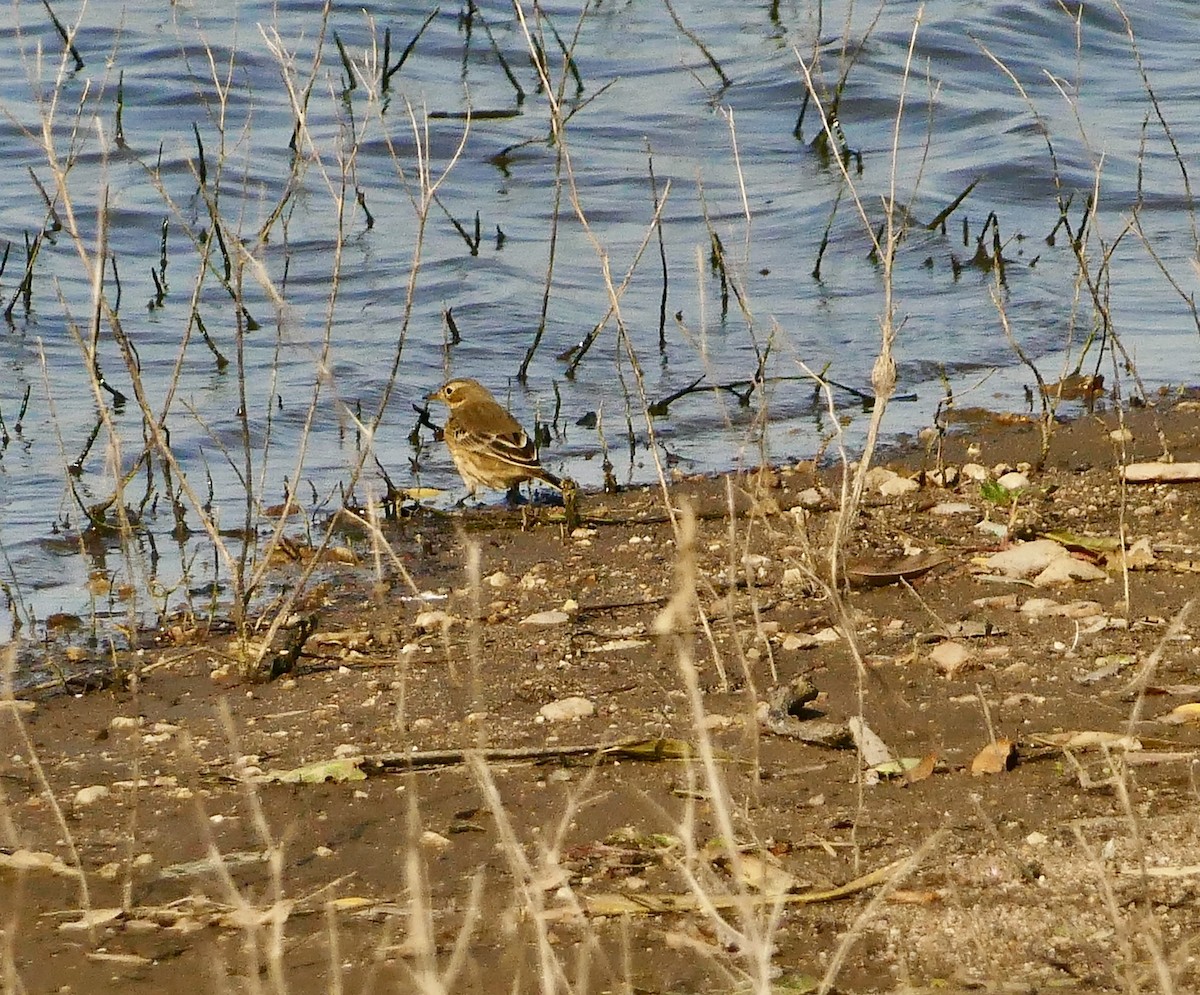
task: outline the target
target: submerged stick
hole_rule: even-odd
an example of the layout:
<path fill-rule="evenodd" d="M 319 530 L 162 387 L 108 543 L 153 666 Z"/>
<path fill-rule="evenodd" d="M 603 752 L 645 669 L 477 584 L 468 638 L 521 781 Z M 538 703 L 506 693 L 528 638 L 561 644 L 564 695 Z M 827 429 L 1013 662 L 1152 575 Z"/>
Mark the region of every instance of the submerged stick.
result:
<path fill-rule="evenodd" d="M 769 348 L 759 357 L 755 375 L 751 378 L 715 384 L 705 383 L 707 377 L 703 375 L 684 387 L 648 405 L 647 411 L 652 415 L 661 416 L 669 415 L 669 407 L 676 401 L 691 394 L 702 393 L 728 393 L 733 395 L 743 407 L 748 405 L 755 390 L 771 385 L 786 383 L 807 383 L 814 379 L 814 375 L 766 377 L 764 371 L 769 352 Z M 873 394 L 831 379 L 823 372 L 816 377 L 822 386 L 827 386 L 844 392 L 861 402 L 865 410 L 871 410 L 876 399 Z M 914 402 L 919 399 L 916 392 L 897 396 L 892 399 L 898 402 Z"/>
<path fill-rule="evenodd" d="M 26 249 L 26 263 L 24 275 L 4 313 L 5 319 L 11 323 L 12 319 L 12 314 L 18 301 L 23 300 L 26 312 L 31 306 L 31 293 L 34 265 L 41 246 L 42 237 L 41 233 L 35 235 L 31 243 L 27 231 L 25 235 Z M 7 248 L 4 257 L 7 259 Z"/>
<path fill-rule="evenodd" d="M 229 366 L 229 360 L 224 356 L 211 337 L 198 311 L 194 310 L 192 314 L 192 318 L 203 340 L 215 358 L 218 372 L 224 371 Z"/>
<path fill-rule="evenodd" d="M 115 296 L 112 310 L 114 315 L 119 315 L 120 306 L 122 298 L 122 285 L 120 280 L 117 259 L 115 254 L 110 257 L 110 261 L 115 289 Z"/>
<path fill-rule="evenodd" d="M 158 275 L 163 287 L 167 288 L 166 273 L 168 262 L 168 247 L 169 217 L 164 217 L 161 227 L 160 248 L 160 255 Z"/>
<path fill-rule="evenodd" d="M 197 124 L 193 121 L 193 130 L 197 146 L 199 163 L 197 172 L 200 185 L 203 187 L 207 185 L 207 170 L 206 161 L 203 143 Z"/>
<path fill-rule="evenodd" d="M 668 297 L 668 267 L 665 251 L 664 238 L 660 213 L 660 203 L 656 178 L 654 173 L 653 156 L 648 147 L 648 169 L 653 197 L 656 219 L 656 228 L 662 274 L 662 291 L 660 299 L 659 326 L 659 348 L 661 354 L 666 349 L 665 325 Z"/>
<path fill-rule="evenodd" d="M 126 144 L 123 128 L 123 107 L 124 103 L 123 80 L 123 70 L 121 70 L 118 81 L 116 105 L 114 141 L 119 148 L 124 148 Z"/>
<path fill-rule="evenodd" d="M 27 412 L 31 394 L 31 386 L 27 385 L 14 427 L 15 431 L 20 432 L 24 418 Z"/>
<path fill-rule="evenodd" d="M 926 230 L 931 231 L 939 229 L 947 219 L 969 195 L 980 181 L 980 177 L 975 177 L 960 194 L 925 226 Z"/>
<path fill-rule="evenodd" d="M 563 189 L 562 170 L 564 159 L 564 149 L 562 143 L 556 143 L 556 150 L 554 181 L 554 192 L 549 232 L 547 265 L 543 288 L 538 325 L 518 371 L 517 380 L 525 384 L 529 368 L 540 345 L 545 332 L 556 263 Z"/>
<path fill-rule="evenodd" d="M 817 258 L 811 273 L 812 279 L 821 280 L 821 267 L 824 255 L 829 243 L 833 224 L 837 214 L 845 188 L 844 180 L 839 186 L 834 202 L 831 208 L 817 253 Z"/>
<path fill-rule="evenodd" d="M 42 197 L 46 207 L 48 216 L 50 223 L 50 230 L 56 232 L 62 230 L 63 225 L 52 200 L 31 166 L 27 168 L 31 179 L 37 188 Z"/>
<path fill-rule="evenodd" d="M 350 58 L 338 33 L 334 30 L 333 38 L 341 60 L 346 76 L 347 82 L 343 92 L 348 92 L 356 89 L 357 87 L 353 65 Z"/>
<path fill-rule="evenodd" d="M 155 287 L 155 294 L 149 303 L 149 307 L 151 310 L 163 307 L 165 299 L 165 288 L 159 277 L 157 270 L 151 267 L 150 274 Z"/>
<path fill-rule="evenodd" d="M 472 0 L 468 0 L 468 10 L 472 18 L 477 18 L 483 27 L 493 51 L 503 71 L 516 92 L 518 104 L 524 102 L 526 95 L 498 44 L 487 21 L 483 16 L 477 4 Z"/>
<path fill-rule="evenodd" d="M 390 67 L 387 65 L 390 47 L 390 27 L 385 33 L 385 48 L 381 81 L 383 91 L 387 92 L 391 77 L 400 71 L 409 56 L 420 38 L 433 20 L 440 12 L 440 7 L 435 7 L 428 16 L 403 50 L 395 66 Z"/>
<path fill-rule="evenodd" d="M 567 46 L 546 12 L 538 8 L 539 20 L 548 26 L 566 62 L 566 67 L 576 84 L 576 96 L 582 93 L 585 88 L 576 62 L 573 56 L 573 50 Z"/>
<path fill-rule="evenodd" d="M 694 44 L 702 54 L 719 77 L 724 88 L 731 86 L 732 82 L 724 72 L 720 64 L 698 36 L 684 25 L 671 4 L 670 0 L 663 0 L 665 6 L 678 30 Z"/>
<path fill-rule="evenodd" d="M 450 336 L 449 341 L 451 345 L 458 345 L 461 341 L 461 334 L 450 307 L 443 310 L 443 318 Z"/>
<path fill-rule="evenodd" d="M 471 256 L 478 256 L 481 240 L 481 225 L 479 212 L 476 211 L 473 236 L 454 216 L 435 193 L 433 199 L 441 209 L 468 247 Z"/>
<path fill-rule="evenodd" d="M 355 192 L 356 200 L 360 208 L 363 210 L 366 221 L 366 229 L 369 231 L 373 229 L 375 221 L 374 217 L 367 206 L 365 193 L 360 187 L 356 187 Z"/>
<path fill-rule="evenodd" d="M 729 292 L 729 283 L 725 265 L 723 244 L 717 232 L 709 224 L 710 247 L 710 267 L 719 278 L 721 290 L 721 316 L 724 320 L 728 314 Z"/>
<path fill-rule="evenodd" d="M 76 71 L 82 70 L 86 65 L 74 43 L 71 34 L 55 14 L 47 0 L 42 0 L 44 6 L 61 38 L 66 45 L 75 62 Z"/>

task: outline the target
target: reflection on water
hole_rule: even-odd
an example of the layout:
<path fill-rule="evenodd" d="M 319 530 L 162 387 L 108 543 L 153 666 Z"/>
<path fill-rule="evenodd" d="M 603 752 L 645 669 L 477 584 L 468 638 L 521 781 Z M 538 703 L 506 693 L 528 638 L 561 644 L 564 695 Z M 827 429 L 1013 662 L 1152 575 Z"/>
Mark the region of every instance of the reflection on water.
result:
<path fill-rule="evenodd" d="M 901 391 L 917 398 L 890 410 L 889 429 L 910 432 L 933 418 L 944 368 L 957 394 L 984 379 L 968 403 L 1019 405 L 1024 378 L 996 316 L 994 271 L 970 266 L 987 217 L 1006 264 L 999 296 L 1022 347 L 1055 378 L 1102 322 L 1079 261 L 1147 383 L 1179 380 L 1195 347 L 1195 324 L 1183 295 L 1195 286 L 1196 224 L 1181 164 L 1196 153 L 1190 5 L 1162 3 L 1127 26 L 1116 9 L 1087 6 L 1078 21 L 1057 3 L 884 5 L 781 4 L 715 5 L 677 0 L 675 10 L 731 81 L 728 86 L 660 4 L 547 5 L 548 19 L 525 7 L 569 116 L 564 143 L 551 140 L 549 107 L 512 8 L 498 2 L 437 12 L 381 93 L 381 65 L 394 66 L 433 8 L 334 12 L 322 48 L 319 4 L 167 5 L 148 17 L 90 4 L 76 28 L 77 71 L 42 5 L 20 4 L 2 29 L 0 234 L 9 245 L 0 284 L 9 321 L 0 331 L 0 552 L 0 640 L 17 627 L 30 636 L 55 612 L 141 616 L 205 597 L 227 569 L 207 546 L 194 506 L 210 507 L 222 529 L 246 525 L 246 503 L 275 504 L 293 486 L 307 507 L 334 508 L 358 466 L 360 499 L 380 491 L 375 455 L 396 483 L 459 488 L 447 456 L 425 431 L 413 449 L 414 404 L 448 373 L 478 377 L 507 399 L 524 424 L 553 423 L 546 465 L 596 485 L 606 451 L 622 481 L 653 477 L 643 406 L 693 383 L 736 384 L 767 376 L 745 406 L 730 392 L 686 393 L 655 421 L 655 436 L 671 464 L 699 471 L 813 455 L 834 430 L 825 403 L 802 378 L 808 368 L 867 391 L 884 301 L 880 265 L 834 160 L 820 150 L 818 113 L 804 98 L 803 57 L 862 166 L 852 174 L 873 230 L 892 183 L 910 221 L 893 270 Z M 141 457 L 153 441 L 141 405 L 169 436 L 176 464 Z M 853 392 L 833 392 L 852 434 L 863 419 Z M 418 216 L 423 168 L 439 185 L 424 226 Z M 570 353 L 602 321 L 605 325 L 569 377 Z M 134 541 L 122 543 L 113 500 L 119 490 Z M 971 192 L 942 225 L 924 228 L 974 182 Z M 119 529 L 109 536 L 88 529 L 85 508 Z M 543 323 L 524 385 L 514 379 Z M 1093 348 L 1086 361 L 1113 376 L 1112 361 Z M 561 53 L 578 33 L 570 72 Z M 374 438 L 365 431 L 386 401 Z"/>

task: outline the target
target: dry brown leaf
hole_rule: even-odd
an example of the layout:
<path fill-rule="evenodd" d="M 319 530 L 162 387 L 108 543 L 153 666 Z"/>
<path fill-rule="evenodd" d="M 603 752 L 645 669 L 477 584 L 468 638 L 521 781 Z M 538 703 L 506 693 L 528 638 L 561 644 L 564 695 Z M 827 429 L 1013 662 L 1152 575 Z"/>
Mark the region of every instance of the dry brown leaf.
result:
<path fill-rule="evenodd" d="M 1092 400 L 1105 394 L 1103 375 L 1072 374 L 1055 383 L 1041 385 L 1041 392 L 1048 397 L 1058 397 L 1065 400 Z"/>
<path fill-rule="evenodd" d="M 128 966 L 139 967 L 152 965 L 154 961 L 149 958 L 137 954 L 121 953 L 112 953 L 100 951 L 86 953 L 86 958 L 97 963 L 107 963 Z"/>
<path fill-rule="evenodd" d="M 852 586 L 871 587 L 897 583 L 902 580 L 910 581 L 919 577 L 935 567 L 948 561 L 948 556 L 939 550 L 902 557 L 862 557 L 847 563 L 845 569 L 847 579 Z"/>
<path fill-rule="evenodd" d="M 905 771 L 903 776 L 906 783 L 916 783 L 929 778 L 934 772 L 938 756 L 935 750 L 923 757 L 917 766 Z"/>
<path fill-rule="evenodd" d="M 1039 735 L 1033 738 L 1036 743 L 1077 751 L 1104 748 L 1131 751 L 1141 750 L 1143 745 L 1141 740 L 1124 734 L 1099 730 L 1084 730 Z"/>
<path fill-rule="evenodd" d="M 1200 685 L 1194 684 L 1183 684 L 1159 685 L 1151 684 L 1146 687 L 1146 695 L 1161 695 L 1177 697 L 1195 697 L 1200 696 Z"/>
<path fill-rule="evenodd" d="M 847 724 L 864 765 L 871 768 L 893 761 L 891 753 L 883 741 L 866 723 L 860 716 L 852 716 Z"/>
<path fill-rule="evenodd" d="M 327 908 L 338 911 L 355 911 L 364 908 L 373 907 L 379 904 L 378 900 L 359 896 L 345 896 L 331 900 L 325 904 Z"/>
<path fill-rule="evenodd" d="M 372 635 L 369 630 L 342 630 L 340 631 L 327 631 L 315 633 L 308 638 L 313 647 L 335 647 L 347 650 L 364 650 L 371 644 Z"/>
<path fill-rule="evenodd" d="M 79 876 L 79 870 L 67 865 L 57 856 L 48 852 L 19 849 L 8 853 L 0 852 L 0 871 L 10 870 L 23 873 L 30 871 L 44 871 L 61 876 Z"/>
<path fill-rule="evenodd" d="M 1200 725 L 1200 702 L 1192 702 L 1179 705 L 1169 713 L 1161 717 L 1159 721 L 1164 723 L 1173 724 Z"/>
<path fill-rule="evenodd" d="M 94 908 L 81 913 L 80 919 L 70 920 L 59 924 L 58 929 L 64 932 L 74 932 L 89 931 L 97 927 L 117 921 L 125 916 L 124 910 L 120 908 Z"/>
<path fill-rule="evenodd" d="M 801 886 L 799 879 L 782 867 L 777 860 L 767 860 L 752 854 L 740 854 L 737 863 L 728 858 L 721 858 L 714 862 L 751 889 L 762 893 L 779 895 L 798 890 Z"/>
<path fill-rule="evenodd" d="M 976 755 L 971 764 L 971 772 L 973 776 L 1002 773 L 1010 769 L 1017 763 L 1017 751 L 1014 743 L 1008 739 L 998 739 L 988 745 Z"/>

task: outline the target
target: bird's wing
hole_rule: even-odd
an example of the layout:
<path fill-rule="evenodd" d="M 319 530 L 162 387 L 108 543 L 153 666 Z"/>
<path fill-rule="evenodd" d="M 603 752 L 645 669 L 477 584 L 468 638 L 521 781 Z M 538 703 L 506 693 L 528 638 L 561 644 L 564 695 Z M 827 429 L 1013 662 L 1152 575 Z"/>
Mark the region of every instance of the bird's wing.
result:
<path fill-rule="evenodd" d="M 535 469 L 540 466 L 537 451 L 533 441 L 523 429 L 518 428 L 514 431 L 492 431 L 466 428 L 456 425 L 453 430 L 457 441 L 477 451 L 481 451 L 510 464 L 523 468 Z"/>

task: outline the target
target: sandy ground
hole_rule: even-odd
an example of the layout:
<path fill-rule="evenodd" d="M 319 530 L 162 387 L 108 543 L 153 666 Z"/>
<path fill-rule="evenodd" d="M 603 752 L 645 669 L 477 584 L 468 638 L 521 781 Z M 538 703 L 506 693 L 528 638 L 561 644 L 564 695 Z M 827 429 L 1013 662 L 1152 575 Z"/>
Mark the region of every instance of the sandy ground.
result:
<path fill-rule="evenodd" d="M 1158 421 L 1176 460 L 1200 457 L 1200 420 L 1186 402 L 1161 415 L 1134 411 L 1124 457 L 1114 416 L 1056 426 L 1050 461 L 1011 511 L 988 502 L 972 479 L 936 487 L 933 455 L 919 451 L 882 461 L 922 485 L 893 497 L 870 490 L 846 552 L 861 581 L 868 555 L 877 585 L 848 589 L 842 611 L 808 574 L 836 515 L 819 476 L 803 465 L 738 479 L 673 482 L 671 506 L 696 508 L 699 532 L 685 557 L 659 488 L 584 498 L 584 527 L 568 532 L 557 509 L 470 509 L 450 517 L 423 512 L 393 526 L 388 536 L 416 589 L 395 570 L 380 584 L 367 568 L 331 567 L 303 607 L 313 628 L 291 673 L 266 684 L 240 680 L 229 635 L 182 622 L 118 661 L 121 678 L 97 691 L 38 694 L 0 706 L 0 990 L 36 992 L 664 992 L 807 991 L 829 978 L 839 990 L 1178 991 L 1197 989 L 1200 724 L 1176 707 L 1200 700 L 1193 599 L 1200 590 L 1200 484 L 1120 485 L 1118 462 L 1159 456 Z M 1046 586 L 998 576 L 987 557 L 1052 532 L 1101 577 Z M 1015 464 L 1037 453 L 1036 427 L 988 417 L 945 441 L 944 466 Z M 879 738 L 891 765 L 844 743 L 864 726 Z M 901 558 L 928 569 L 895 583 Z M 681 601 L 679 563 L 695 566 Z"/>

